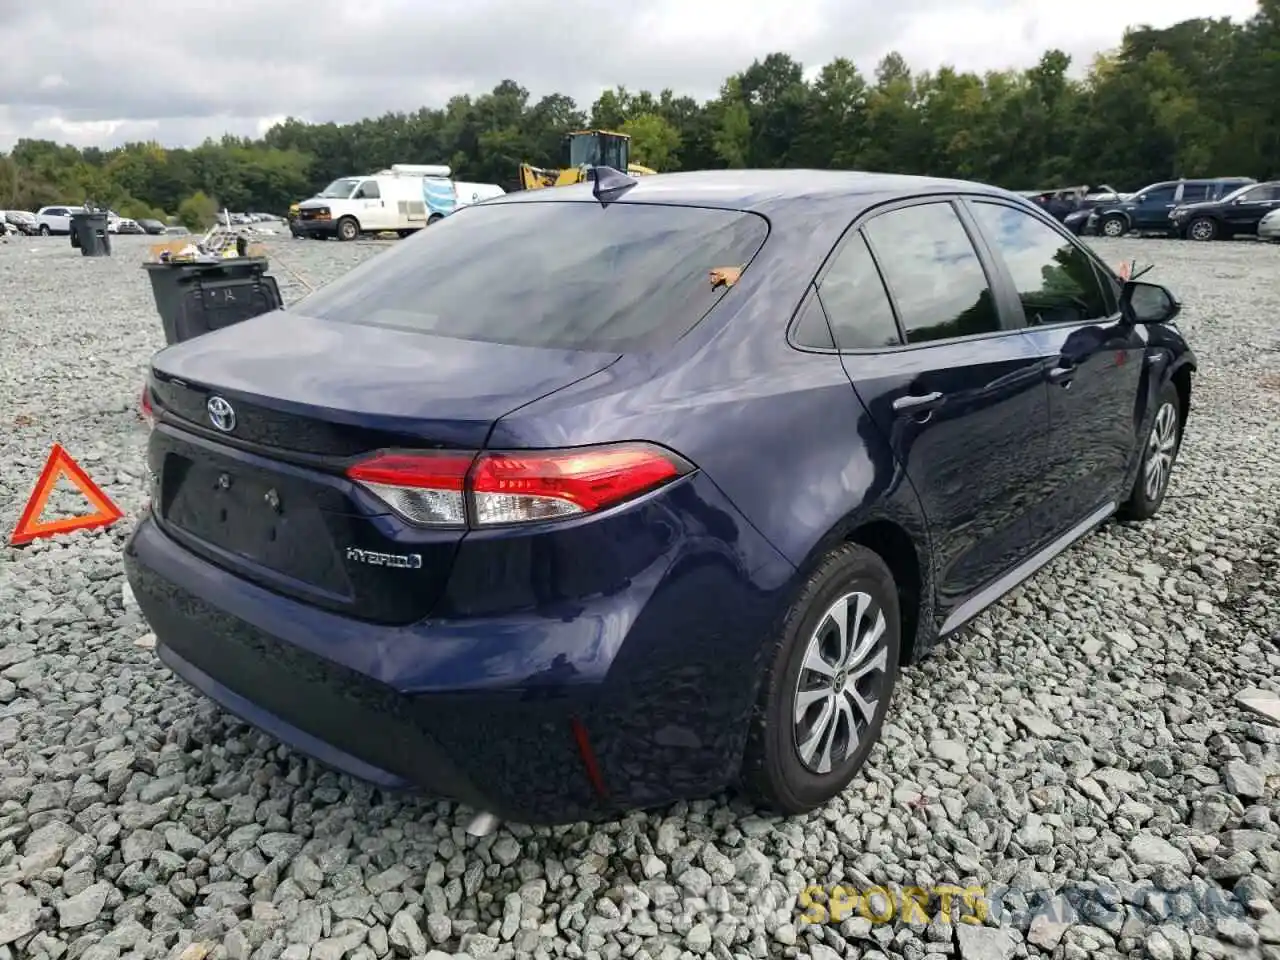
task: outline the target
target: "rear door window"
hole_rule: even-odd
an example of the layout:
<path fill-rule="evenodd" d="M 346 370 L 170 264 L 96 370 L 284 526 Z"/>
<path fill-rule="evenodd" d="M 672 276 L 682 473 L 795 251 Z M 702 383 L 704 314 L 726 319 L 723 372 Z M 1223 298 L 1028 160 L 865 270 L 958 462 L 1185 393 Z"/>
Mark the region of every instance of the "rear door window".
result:
<path fill-rule="evenodd" d="M 1180 202 L 1187 203 L 1201 202 L 1210 198 L 1211 189 L 1209 184 L 1199 183 L 1184 183 Z"/>
<path fill-rule="evenodd" d="M 909 344 L 991 333 L 1001 330 L 1000 319 L 984 268 L 963 225 L 950 202 L 932 202 L 895 210 L 876 216 L 863 228 L 896 305 L 899 319 Z"/>
<path fill-rule="evenodd" d="M 766 240 L 769 223 L 757 214 L 732 210 L 620 202 L 535 201 L 470 205 L 357 268 L 297 304 L 296 311 L 319 319 L 385 327 L 462 339 L 551 348 L 625 352 L 679 337 L 697 323 L 727 292 Z M 712 270 L 727 282 L 713 282 Z"/>

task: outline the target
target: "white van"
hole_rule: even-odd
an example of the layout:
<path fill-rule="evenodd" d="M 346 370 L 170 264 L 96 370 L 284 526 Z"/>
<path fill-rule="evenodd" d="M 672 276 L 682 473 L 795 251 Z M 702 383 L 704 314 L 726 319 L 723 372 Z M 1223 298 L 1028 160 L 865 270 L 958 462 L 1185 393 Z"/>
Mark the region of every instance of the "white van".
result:
<path fill-rule="evenodd" d="M 336 236 L 341 240 L 354 240 L 363 233 L 394 231 L 403 237 L 448 215 L 459 207 L 505 193 L 500 186 L 489 184 L 456 183 L 450 179 L 450 167 L 443 165 L 419 165 L 399 164 L 374 174 L 337 179 L 316 196 L 299 204 L 298 218 L 294 226 L 298 234 L 308 236 Z"/>

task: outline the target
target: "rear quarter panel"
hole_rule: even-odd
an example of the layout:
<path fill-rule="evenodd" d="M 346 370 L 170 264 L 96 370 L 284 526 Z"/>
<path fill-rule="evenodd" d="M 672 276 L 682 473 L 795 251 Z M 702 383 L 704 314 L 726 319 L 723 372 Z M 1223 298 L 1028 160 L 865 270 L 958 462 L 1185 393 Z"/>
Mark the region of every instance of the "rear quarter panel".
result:
<path fill-rule="evenodd" d="M 871 520 L 886 519 L 901 525 L 917 544 L 927 543 L 919 502 L 854 391 L 836 354 L 801 352 L 786 343 L 786 329 L 808 283 L 775 286 L 767 272 L 756 291 L 735 290 L 720 303 L 718 322 L 698 328 L 669 354 L 630 354 L 608 369 L 501 419 L 490 439 L 489 447 L 556 446 L 640 439 L 664 444 L 689 459 L 717 485 L 746 519 L 792 564 L 801 569 L 852 526 Z"/>

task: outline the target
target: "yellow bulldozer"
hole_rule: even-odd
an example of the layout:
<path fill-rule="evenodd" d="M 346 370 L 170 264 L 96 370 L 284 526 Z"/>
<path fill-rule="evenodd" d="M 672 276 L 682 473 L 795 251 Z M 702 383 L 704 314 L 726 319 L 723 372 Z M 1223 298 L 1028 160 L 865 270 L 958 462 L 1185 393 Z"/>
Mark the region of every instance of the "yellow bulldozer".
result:
<path fill-rule="evenodd" d="M 577 184 L 589 180 L 591 170 L 597 166 L 607 166 L 632 176 L 651 175 L 658 171 L 629 162 L 630 135 L 602 130 L 585 130 L 568 133 L 565 138 L 567 166 L 559 169 L 538 168 L 526 163 L 520 165 L 520 189 L 528 190 Z"/>

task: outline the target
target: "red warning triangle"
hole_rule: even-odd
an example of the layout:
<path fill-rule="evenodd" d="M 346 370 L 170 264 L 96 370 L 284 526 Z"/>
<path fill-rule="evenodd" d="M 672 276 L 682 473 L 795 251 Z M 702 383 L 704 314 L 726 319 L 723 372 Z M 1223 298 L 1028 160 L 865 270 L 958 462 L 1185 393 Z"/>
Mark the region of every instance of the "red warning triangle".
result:
<path fill-rule="evenodd" d="M 89 477 L 60 444 L 55 443 L 29 500 L 10 539 L 10 546 L 24 545 L 36 539 L 82 529 L 92 529 L 108 526 L 121 518 L 124 514 Z M 94 513 L 45 522 L 39 520 L 56 485 L 65 476 L 86 498 L 95 509 Z"/>

